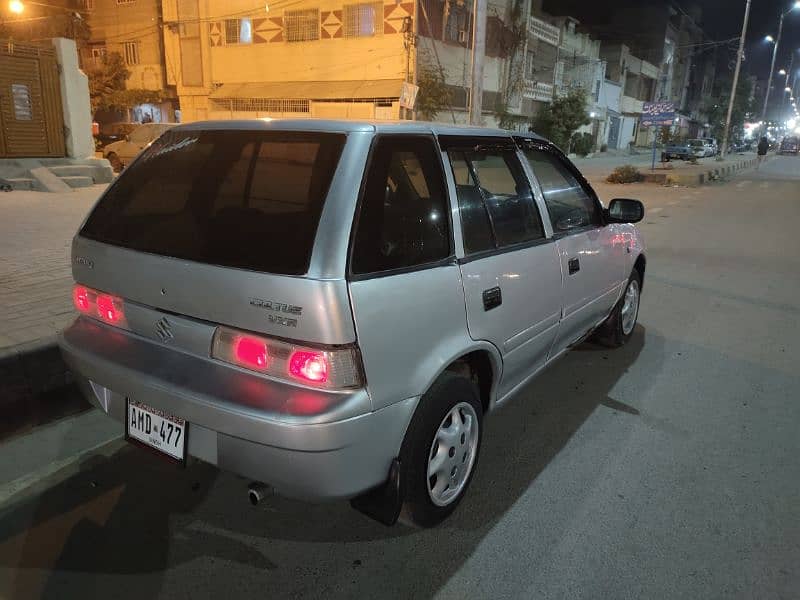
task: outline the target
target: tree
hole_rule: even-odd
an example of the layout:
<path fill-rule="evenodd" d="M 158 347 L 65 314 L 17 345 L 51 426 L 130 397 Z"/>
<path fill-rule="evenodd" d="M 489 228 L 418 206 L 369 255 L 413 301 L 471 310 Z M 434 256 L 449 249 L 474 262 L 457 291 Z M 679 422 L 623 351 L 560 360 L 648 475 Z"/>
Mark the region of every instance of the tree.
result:
<path fill-rule="evenodd" d="M 586 92 L 580 88 L 570 90 L 563 96 L 556 98 L 549 104 L 542 108 L 532 121 L 533 130 L 537 133 L 548 138 L 565 153 L 569 151 L 569 145 L 572 134 L 579 128 L 590 123 L 591 121 L 586 111 Z"/>
<path fill-rule="evenodd" d="M 419 60 L 419 66 L 417 74 L 417 83 L 419 90 L 416 102 L 416 112 L 424 120 L 433 121 L 440 111 L 451 106 L 452 94 L 446 84 L 443 70 L 439 65 L 434 65 L 428 60 Z"/>
<path fill-rule="evenodd" d="M 728 76 L 720 79 L 718 86 L 719 92 L 714 100 L 707 104 L 704 110 L 708 116 L 708 122 L 711 127 L 711 136 L 721 141 L 724 137 L 724 131 L 730 97 L 730 91 L 732 83 L 732 77 Z M 740 78 L 737 87 L 731 119 L 730 140 L 741 140 L 744 134 L 744 125 L 747 113 L 752 112 L 752 82 L 747 78 Z"/>
<path fill-rule="evenodd" d="M 127 68 L 122 57 L 119 53 L 109 53 L 103 65 L 88 71 L 91 104 L 93 113 L 99 110 L 126 110 L 137 105 L 145 103 L 160 103 L 163 99 L 163 93 L 159 91 L 140 89 L 126 89 L 126 82 L 130 72 Z"/>

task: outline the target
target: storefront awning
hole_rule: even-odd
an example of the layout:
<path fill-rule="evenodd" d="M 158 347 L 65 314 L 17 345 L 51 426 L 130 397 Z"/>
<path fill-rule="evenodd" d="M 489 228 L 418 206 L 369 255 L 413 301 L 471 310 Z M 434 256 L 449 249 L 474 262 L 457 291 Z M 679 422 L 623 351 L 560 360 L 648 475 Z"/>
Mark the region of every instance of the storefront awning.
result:
<path fill-rule="evenodd" d="M 393 79 L 391 80 L 332 81 L 231 83 L 225 84 L 210 94 L 209 98 L 216 99 L 245 98 L 330 100 L 341 99 L 400 98 L 403 80 Z"/>

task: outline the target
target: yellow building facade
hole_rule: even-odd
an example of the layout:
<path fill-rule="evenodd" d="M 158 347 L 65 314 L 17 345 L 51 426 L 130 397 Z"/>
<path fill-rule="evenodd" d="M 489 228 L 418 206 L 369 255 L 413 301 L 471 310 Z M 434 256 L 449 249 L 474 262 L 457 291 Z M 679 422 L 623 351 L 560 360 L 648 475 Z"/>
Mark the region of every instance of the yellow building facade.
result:
<path fill-rule="evenodd" d="M 267 3 L 250 0 L 163 0 L 163 28 L 167 84 L 176 86 L 183 121 L 272 117 L 328 117 L 396 119 L 400 116 L 399 98 L 404 81 L 412 81 L 414 62 L 412 38 L 414 1 L 390 1 L 345 3 L 341 0 L 285 0 Z"/>

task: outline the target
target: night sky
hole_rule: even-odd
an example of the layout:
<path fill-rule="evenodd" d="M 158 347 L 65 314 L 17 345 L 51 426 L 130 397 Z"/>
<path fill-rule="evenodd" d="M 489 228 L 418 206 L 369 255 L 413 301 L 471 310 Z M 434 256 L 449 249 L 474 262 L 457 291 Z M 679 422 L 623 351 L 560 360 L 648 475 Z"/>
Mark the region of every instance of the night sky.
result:
<path fill-rule="evenodd" d="M 776 36 L 780 12 L 790 10 L 795 0 L 752 0 L 747 39 L 745 70 L 749 73 L 764 79 L 768 76 L 771 57 L 772 45 L 762 40 L 768 34 Z M 684 9 L 693 4 L 701 7 L 703 11 L 703 28 L 712 39 L 726 39 L 740 36 L 746 0 L 679 0 Z M 783 35 L 776 64 L 776 70 L 788 66 L 790 53 L 800 48 L 800 9 L 792 12 L 785 17 Z M 795 67 L 800 68 L 800 51 L 795 56 Z M 735 60 L 735 48 L 731 53 L 731 58 Z"/>

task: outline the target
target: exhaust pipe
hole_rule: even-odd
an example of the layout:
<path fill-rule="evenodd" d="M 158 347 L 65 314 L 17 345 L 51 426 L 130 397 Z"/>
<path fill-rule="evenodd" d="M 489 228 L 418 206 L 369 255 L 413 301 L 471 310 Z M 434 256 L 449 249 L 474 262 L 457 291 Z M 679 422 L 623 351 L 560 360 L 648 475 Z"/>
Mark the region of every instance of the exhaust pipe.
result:
<path fill-rule="evenodd" d="M 260 482 L 252 482 L 248 487 L 248 496 L 250 503 L 254 506 L 258 505 L 266 496 L 268 491 L 268 486 Z"/>

